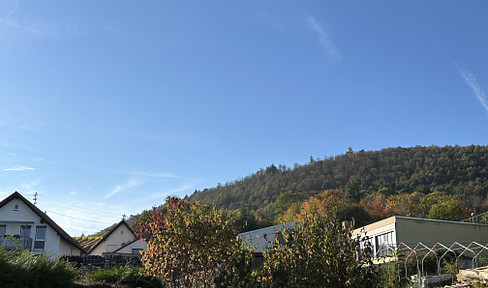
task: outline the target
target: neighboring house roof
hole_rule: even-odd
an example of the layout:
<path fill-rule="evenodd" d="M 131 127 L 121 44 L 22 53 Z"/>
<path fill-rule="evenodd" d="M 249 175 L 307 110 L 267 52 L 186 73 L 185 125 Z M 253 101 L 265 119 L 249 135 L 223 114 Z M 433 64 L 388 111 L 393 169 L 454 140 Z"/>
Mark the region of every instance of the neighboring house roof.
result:
<path fill-rule="evenodd" d="M 115 225 L 106 233 L 101 237 L 101 239 L 92 246 L 91 246 L 87 252 L 89 253 L 93 251 L 95 249 L 102 243 L 115 231 L 122 225 L 125 225 L 134 236 L 135 237 L 136 237 L 135 233 L 124 219 L 119 222 L 119 223 Z"/>
<path fill-rule="evenodd" d="M 25 203 L 30 209 L 34 212 L 47 224 L 56 231 L 59 236 L 82 251 L 82 253 L 86 253 L 85 249 L 76 241 L 70 236 L 46 214 L 25 198 L 18 192 L 16 191 L 0 202 L 0 209 L 14 199 L 18 199 Z"/>
<path fill-rule="evenodd" d="M 102 239 L 102 236 L 83 236 L 81 237 L 72 237 L 86 250 L 88 250 L 99 241 Z"/>

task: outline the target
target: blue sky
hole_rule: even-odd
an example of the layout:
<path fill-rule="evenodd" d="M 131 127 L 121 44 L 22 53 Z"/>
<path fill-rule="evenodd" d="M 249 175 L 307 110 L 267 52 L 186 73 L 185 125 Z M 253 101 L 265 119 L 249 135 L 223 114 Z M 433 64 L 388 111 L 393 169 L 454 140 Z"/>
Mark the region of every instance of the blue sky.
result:
<path fill-rule="evenodd" d="M 305 164 L 310 157 L 319 158 L 341 154 L 351 147 L 355 150 L 377 150 L 388 147 L 487 144 L 488 138 L 488 34 L 487 1 L 210 1 L 48 1 L 2 0 L 0 6 L 0 199 L 17 190 L 31 200 L 35 191 L 39 193 L 38 205 L 72 236 L 93 233 L 120 220 L 123 214 L 130 215 L 163 203 L 165 196 L 187 194 L 246 176 L 271 164 Z"/>

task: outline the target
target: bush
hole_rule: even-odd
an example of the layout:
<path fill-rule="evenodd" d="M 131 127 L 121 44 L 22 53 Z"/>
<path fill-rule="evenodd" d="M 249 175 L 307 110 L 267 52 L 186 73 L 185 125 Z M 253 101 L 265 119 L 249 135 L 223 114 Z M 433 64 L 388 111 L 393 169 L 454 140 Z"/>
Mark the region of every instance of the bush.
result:
<path fill-rule="evenodd" d="M 263 287 L 368 287 L 369 283 L 364 279 L 362 269 L 356 259 L 356 248 L 359 244 L 357 239 L 351 239 L 352 226 L 345 223 L 341 223 L 332 215 L 319 215 L 315 209 L 311 209 L 303 217 L 301 224 L 296 224 L 291 231 L 282 230 L 285 245 L 277 241 L 273 247 L 267 248 L 264 254 L 265 261 L 261 271 Z"/>
<path fill-rule="evenodd" d="M 126 265 L 119 268 L 113 267 L 115 268 L 98 270 L 89 273 L 85 278 L 89 281 L 97 281 L 109 283 L 118 283 L 129 286 L 136 287 L 153 288 L 157 288 L 162 287 L 161 282 L 157 279 L 153 277 L 149 276 L 145 276 L 143 273 L 143 268 Z"/>
<path fill-rule="evenodd" d="M 1 280 L 0 287 L 18 288 L 25 288 L 34 287 L 32 288 L 69 287 L 73 287 L 73 282 L 77 275 L 77 271 L 68 263 L 60 259 L 50 260 L 47 254 L 37 255 L 33 255 L 28 251 L 10 251 L 0 248 L 0 266 Z"/>
<path fill-rule="evenodd" d="M 252 264 L 252 255 L 237 236 L 237 230 L 234 216 L 230 211 L 218 210 L 214 206 L 188 202 L 175 197 L 168 197 L 166 202 L 167 212 L 155 209 L 149 213 L 151 220 L 141 224 L 140 236 L 150 235 L 151 239 L 147 243 L 147 252 L 141 257 L 144 265 L 146 274 L 159 278 L 167 287 L 209 287 L 213 285 L 221 287 L 254 287 L 248 282 L 253 279 L 248 275 Z"/>

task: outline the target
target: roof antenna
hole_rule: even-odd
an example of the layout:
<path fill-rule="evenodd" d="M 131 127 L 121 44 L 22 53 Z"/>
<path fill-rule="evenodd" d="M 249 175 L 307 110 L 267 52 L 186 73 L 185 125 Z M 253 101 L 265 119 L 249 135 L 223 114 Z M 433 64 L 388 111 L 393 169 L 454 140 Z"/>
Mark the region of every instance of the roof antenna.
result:
<path fill-rule="evenodd" d="M 36 191 L 34 194 L 34 200 L 33 198 L 34 202 L 34 205 L 38 204 L 37 203 L 37 198 L 38 194 Z"/>

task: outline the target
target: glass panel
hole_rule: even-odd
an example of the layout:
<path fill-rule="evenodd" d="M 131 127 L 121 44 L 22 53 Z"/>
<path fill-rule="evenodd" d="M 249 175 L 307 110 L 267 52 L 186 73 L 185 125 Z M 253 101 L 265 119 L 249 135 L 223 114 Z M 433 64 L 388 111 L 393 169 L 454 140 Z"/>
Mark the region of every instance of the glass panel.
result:
<path fill-rule="evenodd" d="M 6 233 L 6 225 L 0 225 L 0 237 L 4 237 Z"/>
<path fill-rule="evenodd" d="M 386 256 L 392 254 L 393 252 L 394 245 L 393 240 L 393 231 L 380 235 L 376 236 L 376 256 L 379 257 Z"/>
<path fill-rule="evenodd" d="M 36 234 L 36 240 L 45 240 L 46 238 L 46 227 L 37 227 Z"/>
<path fill-rule="evenodd" d="M 37 227 L 36 230 L 36 240 L 34 243 L 34 249 L 43 250 L 45 245 L 46 236 L 46 232 L 47 228 L 45 227 Z"/>
<path fill-rule="evenodd" d="M 34 244 L 34 249 L 44 250 L 42 249 L 44 249 L 45 241 L 35 241 Z"/>
<path fill-rule="evenodd" d="M 20 237 L 30 237 L 31 227 L 32 226 L 23 226 L 25 225 L 21 226 L 20 233 Z"/>

